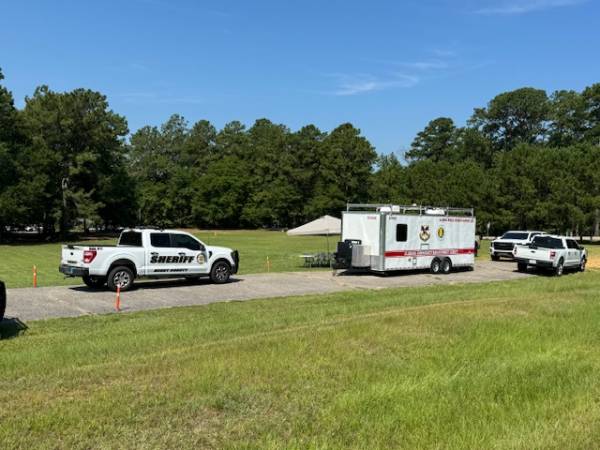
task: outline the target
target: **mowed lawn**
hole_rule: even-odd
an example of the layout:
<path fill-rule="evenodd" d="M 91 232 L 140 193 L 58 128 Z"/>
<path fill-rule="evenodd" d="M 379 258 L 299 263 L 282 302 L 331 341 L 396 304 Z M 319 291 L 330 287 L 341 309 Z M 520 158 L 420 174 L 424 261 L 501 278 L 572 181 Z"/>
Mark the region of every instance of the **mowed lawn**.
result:
<path fill-rule="evenodd" d="M 561 277 L 536 277 L 512 282 L 357 292 L 224 304 L 139 313 L 32 322 L 27 330 L 15 335 L 12 324 L 2 325 L 2 334 L 13 338 L 0 341 L 0 442 L 3 448 L 93 448 L 338 449 L 445 448 L 596 448 L 600 438 L 600 271 Z"/>
<path fill-rule="evenodd" d="M 224 246 L 239 250 L 241 259 L 240 266 L 240 274 L 265 272 L 269 270 L 275 272 L 307 270 L 320 270 L 304 268 L 301 254 L 308 253 L 327 252 L 327 239 L 323 236 L 308 236 L 290 237 L 282 232 L 260 230 L 232 231 L 193 231 L 205 244 Z M 38 286 L 52 286 L 81 284 L 81 278 L 65 278 L 59 271 L 61 244 L 24 244 L 22 245 L 0 245 L 0 278 L 11 288 L 32 286 L 32 269 L 35 264 L 38 272 Z M 329 236 L 330 252 L 335 251 L 339 236 Z M 116 244 L 116 240 L 93 240 L 88 243 Z M 270 260 L 267 267 L 267 256 Z"/>

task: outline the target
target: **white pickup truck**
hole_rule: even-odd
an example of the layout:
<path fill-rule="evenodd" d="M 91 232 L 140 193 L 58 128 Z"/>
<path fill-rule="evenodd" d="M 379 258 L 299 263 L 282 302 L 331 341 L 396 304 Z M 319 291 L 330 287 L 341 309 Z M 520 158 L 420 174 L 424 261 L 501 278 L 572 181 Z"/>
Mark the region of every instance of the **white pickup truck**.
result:
<path fill-rule="evenodd" d="M 135 278 L 141 277 L 160 278 L 170 278 L 181 277 L 191 279 L 197 279 L 208 276 L 215 283 L 219 284 L 227 282 L 232 274 L 237 273 L 239 266 L 239 255 L 237 251 L 226 248 L 206 245 L 191 234 L 182 231 L 138 228 L 123 230 L 116 246 L 98 245 L 63 245 L 59 271 L 69 277 L 81 277 L 86 285 L 93 288 L 100 288 L 106 284 L 112 290 L 116 290 L 119 285 L 122 291 L 131 289 Z"/>
<path fill-rule="evenodd" d="M 494 240 L 490 244 L 490 255 L 492 260 L 497 261 L 502 257 L 513 258 L 513 250 L 516 245 L 526 245 L 530 243 L 535 236 L 546 234 L 539 231 L 507 231 L 500 237 Z"/>
<path fill-rule="evenodd" d="M 546 235 L 541 236 L 536 236 L 530 244 L 526 245 L 516 245 L 513 252 L 517 265 L 519 271 L 526 271 L 528 266 L 532 266 L 554 271 L 553 272 L 558 276 L 562 275 L 565 269 L 573 269 L 581 271 L 585 270 L 587 259 L 587 251 L 577 243 L 575 239 L 568 237 Z"/>

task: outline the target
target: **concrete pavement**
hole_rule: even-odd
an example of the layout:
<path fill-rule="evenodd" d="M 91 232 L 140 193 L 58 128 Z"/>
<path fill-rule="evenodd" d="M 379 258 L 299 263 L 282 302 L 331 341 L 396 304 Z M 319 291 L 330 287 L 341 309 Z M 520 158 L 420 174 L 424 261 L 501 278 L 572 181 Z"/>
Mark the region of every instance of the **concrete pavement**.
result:
<path fill-rule="evenodd" d="M 330 271 L 261 274 L 236 276 L 230 284 L 214 285 L 207 281 L 192 284 L 184 280 L 157 281 L 153 280 L 137 282 L 134 290 L 122 294 L 121 310 L 126 312 L 234 301 L 338 292 L 361 289 L 378 289 L 443 284 L 471 283 L 521 279 L 531 275 L 516 272 L 515 263 L 483 261 L 478 262 L 474 271 L 455 272 L 448 275 L 433 275 L 423 272 L 403 272 L 396 275 L 381 276 L 371 274 L 339 275 L 334 277 Z M 83 286 L 8 289 L 6 317 L 27 321 L 63 317 L 73 317 L 91 314 L 104 314 L 114 312 L 115 294 L 109 291 L 94 291 Z"/>

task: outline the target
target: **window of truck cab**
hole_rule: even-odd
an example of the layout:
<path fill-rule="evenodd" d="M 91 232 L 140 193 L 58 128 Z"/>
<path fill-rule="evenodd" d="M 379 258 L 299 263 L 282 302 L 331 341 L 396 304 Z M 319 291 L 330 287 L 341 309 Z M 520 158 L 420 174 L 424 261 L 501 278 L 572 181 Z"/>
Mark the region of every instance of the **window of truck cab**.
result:
<path fill-rule="evenodd" d="M 184 248 L 195 251 L 199 251 L 203 250 L 202 246 L 199 241 L 192 237 L 188 235 L 184 234 L 173 233 L 171 236 L 171 243 L 172 247 L 179 248 Z"/>
<path fill-rule="evenodd" d="M 142 247 L 142 233 L 134 231 L 125 231 L 121 233 L 118 245 L 121 246 L 127 246 Z"/>
<path fill-rule="evenodd" d="M 501 236 L 501 239 L 520 240 L 527 240 L 529 235 L 527 234 L 529 233 L 519 232 L 506 232 L 505 234 Z"/>
<path fill-rule="evenodd" d="M 151 247 L 163 248 L 167 248 L 171 247 L 170 237 L 169 233 L 151 233 L 150 236 Z"/>
<path fill-rule="evenodd" d="M 536 236 L 533 240 L 531 246 L 534 248 L 558 249 L 563 249 L 564 247 L 562 239 L 550 237 L 551 236 Z"/>

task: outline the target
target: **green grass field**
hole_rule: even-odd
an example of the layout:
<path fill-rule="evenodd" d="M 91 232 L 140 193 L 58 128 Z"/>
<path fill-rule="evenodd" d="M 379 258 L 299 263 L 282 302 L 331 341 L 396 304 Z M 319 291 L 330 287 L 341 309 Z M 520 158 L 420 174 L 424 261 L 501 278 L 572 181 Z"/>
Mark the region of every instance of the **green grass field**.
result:
<path fill-rule="evenodd" d="M 240 274 L 267 272 L 267 257 L 269 257 L 271 271 L 276 272 L 306 270 L 320 270 L 303 268 L 303 260 L 298 256 L 305 253 L 327 252 L 327 241 L 325 237 L 288 237 L 285 233 L 259 230 L 249 231 L 195 231 L 196 235 L 207 244 L 225 246 L 240 250 Z M 38 286 L 52 286 L 81 284 L 81 279 L 66 278 L 58 272 L 61 244 L 33 244 L 31 245 L 0 245 L 0 279 L 4 280 L 8 287 L 32 287 L 32 269 L 35 264 L 38 271 Z M 329 236 L 330 251 L 334 251 L 338 240 L 338 236 Z M 116 240 L 93 240 L 94 243 L 114 244 Z"/>
<path fill-rule="evenodd" d="M 0 440 L 3 449 L 22 448 L 73 449 L 100 448 L 336 449 L 447 448 L 595 448 L 600 440 L 600 297 L 600 272 L 590 272 L 559 277 L 538 277 L 513 282 L 357 292 L 194 307 L 139 313 L 32 322 L 27 330 L 14 336 L 11 323 L 2 325 L 2 334 L 13 338 L 0 341 Z"/>

